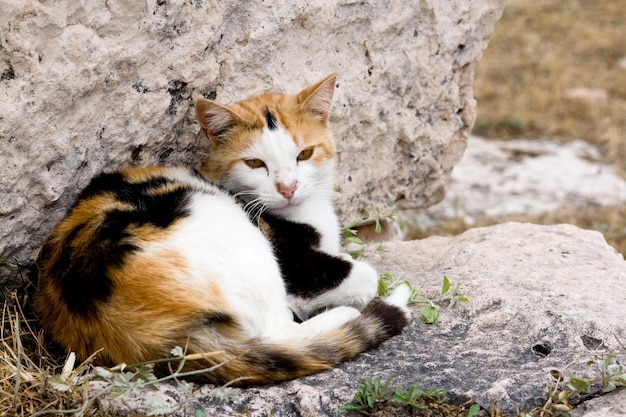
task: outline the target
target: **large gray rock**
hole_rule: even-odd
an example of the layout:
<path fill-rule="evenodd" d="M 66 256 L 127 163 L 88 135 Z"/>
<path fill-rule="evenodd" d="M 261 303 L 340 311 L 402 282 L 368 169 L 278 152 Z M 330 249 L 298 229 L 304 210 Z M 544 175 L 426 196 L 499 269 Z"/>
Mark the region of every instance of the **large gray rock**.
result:
<path fill-rule="evenodd" d="M 459 285 L 470 302 L 439 306 L 439 320 L 429 326 L 417 318 L 405 332 L 382 345 L 379 349 L 365 353 L 333 370 L 275 386 L 233 390 L 231 394 L 239 401 L 231 402 L 218 399 L 224 393 L 210 386 L 201 387 L 191 398 L 180 386 L 162 385 L 159 393 L 145 392 L 139 396 L 143 400 L 152 396 L 166 406 L 185 404 L 187 415 L 193 415 L 196 409 L 208 411 L 208 415 L 275 415 L 340 416 L 339 407 L 352 400 L 359 382 L 364 378 L 392 378 L 394 387 L 405 389 L 419 381 L 424 388 L 432 386 L 444 389 L 458 399 L 471 398 L 488 410 L 493 401 L 505 412 L 514 415 L 515 410 L 528 411 L 545 403 L 542 394 L 543 388 L 554 381 L 549 370 L 558 370 L 566 376 L 571 372 L 586 378 L 599 376 L 587 362 L 595 354 L 615 352 L 624 359 L 623 344 L 626 339 L 626 324 L 623 319 L 626 296 L 626 264 L 622 256 L 606 243 L 601 234 L 567 225 L 549 226 L 509 223 L 501 225 L 471 230 L 453 238 L 433 237 L 419 241 L 388 243 L 385 252 L 378 252 L 369 258 L 380 272 L 387 272 L 406 279 L 423 289 L 426 296 L 436 297 L 440 291 L 443 274 Z M 147 403 L 130 401 L 126 405 L 141 410 Z M 114 409 L 124 408 L 123 404 L 114 401 L 102 404 Z M 589 409 L 602 410 L 612 404 L 599 402 Z M 581 407 L 578 417 L 584 416 L 585 409 Z"/>
<path fill-rule="evenodd" d="M 461 156 L 476 113 L 472 91 L 473 69 L 504 6 L 504 0 L 469 1 L 405 0 L 299 2 L 277 1 L 254 2 L 185 0 L 81 2 L 71 1 L 0 0 L 1 32 L 0 49 L 0 250 L 5 249 L 4 256 L 25 260 L 63 214 L 80 188 L 97 172 L 127 164 L 176 163 L 196 164 L 207 150 L 192 111 L 193 98 L 205 96 L 227 103 L 270 89 L 294 92 L 334 71 L 339 75 L 332 120 L 340 151 L 339 204 L 344 222 L 360 216 L 360 209 L 398 205 L 421 208 L 442 200 L 451 169 Z"/>

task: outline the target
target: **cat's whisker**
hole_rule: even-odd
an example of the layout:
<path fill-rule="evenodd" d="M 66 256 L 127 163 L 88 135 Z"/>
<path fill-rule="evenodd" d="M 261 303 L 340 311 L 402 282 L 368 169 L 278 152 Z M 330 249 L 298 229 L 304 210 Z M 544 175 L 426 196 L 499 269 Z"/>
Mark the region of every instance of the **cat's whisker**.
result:
<path fill-rule="evenodd" d="M 324 185 L 323 186 L 315 185 L 313 188 L 314 191 L 320 191 L 332 193 L 335 191 L 334 187 L 331 187 Z"/>
<path fill-rule="evenodd" d="M 335 185 L 335 182 L 331 181 L 316 181 L 318 182 L 314 182 L 313 186 L 317 188 L 324 188 L 328 189 L 333 190 Z"/>
<path fill-rule="evenodd" d="M 260 197 L 258 197 L 248 202 L 244 205 L 243 209 L 249 217 L 254 218 L 259 217 L 265 211 L 266 207 L 264 206 Z"/>
<path fill-rule="evenodd" d="M 253 190 L 243 190 L 238 192 L 233 195 L 236 198 L 241 196 L 252 195 L 256 195 L 257 193 Z"/>
<path fill-rule="evenodd" d="M 317 194 L 326 195 L 330 196 L 334 195 L 335 191 L 334 183 L 320 183 L 322 182 L 313 184 L 313 188 L 312 191 Z"/>
<path fill-rule="evenodd" d="M 262 204 L 257 207 L 257 210 L 255 214 L 255 218 L 258 218 L 262 216 L 266 209 L 266 207 Z"/>
<path fill-rule="evenodd" d="M 255 204 L 250 206 L 245 210 L 249 217 L 255 218 L 259 216 L 258 215 L 260 204 L 258 203 Z"/>
<path fill-rule="evenodd" d="M 262 202 L 262 198 L 258 197 L 258 192 L 251 190 L 243 190 L 234 194 L 234 198 L 240 198 L 244 199 L 245 203 L 242 207 L 243 210 L 249 217 L 254 218 L 260 216 L 265 209 Z M 251 200 L 246 200 L 244 196 L 257 196 Z M 260 206 L 263 209 L 259 209 Z"/>
<path fill-rule="evenodd" d="M 259 203 L 260 202 L 260 198 L 257 198 L 247 202 L 243 207 L 243 210 L 248 213 L 249 212 L 255 208 Z"/>
<path fill-rule="evenodd" d="M 262 216 L 262 215 L 267 209 L 267 207 L 261 202 L 260 201 L 257 207 L 257 215 L 258 217 Z"/>

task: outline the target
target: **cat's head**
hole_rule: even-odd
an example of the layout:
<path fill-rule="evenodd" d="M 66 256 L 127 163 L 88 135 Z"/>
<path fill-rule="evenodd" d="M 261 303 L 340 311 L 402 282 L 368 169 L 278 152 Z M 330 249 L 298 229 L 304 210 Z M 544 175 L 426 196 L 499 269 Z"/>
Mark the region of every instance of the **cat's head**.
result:
<path fill-rule="evenodd" d="M 334 74 L 294 95 L 276 94 L 269 93 L 247 99 L 228 107 L 204 98 L 198 99 L 195 108 L 197 117 L 211 145 L 209 156 L 202 169 L 206 175 L 246 201 L 250 202 L 250 206 L 261 205 L 270 212 L 279 213 L 302 204 L 314 196 L 332 197 L 333 188 L 336 147 L 328 125 L 329 112 L 334 91 L 336 78 Z"/>

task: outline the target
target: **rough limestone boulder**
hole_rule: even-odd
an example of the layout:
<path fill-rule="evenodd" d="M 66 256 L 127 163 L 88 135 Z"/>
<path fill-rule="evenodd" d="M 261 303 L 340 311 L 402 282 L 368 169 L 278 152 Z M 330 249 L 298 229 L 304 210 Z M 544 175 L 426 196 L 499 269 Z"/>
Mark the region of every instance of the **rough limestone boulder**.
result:
<path fill-rule="evenodd" d="M 439 320 L 428 326 L 417 317 L 405 332 L 382 345 L 379 349 L 365 353 L 333 370 L 282 384 L 267 387 L 231 390 L 232 400 L 224 399 L 225 393 L 210 386 L 201 387 L 191 396 L 189 386 L 162 385 L 159 391 L 142 392 L 139 397 L 145 401 L 107 402 L 102 404 L 112 410 L 127 407 L 145 411 L 148 403 L 168 408 L 183 405 L 178 415 L 194 415 L 196 410 L 204 410 L 209 415 L 294 416 L 348 416 L 338 408 L 352 400 L 359 382 L 364 378 L 393 378 L 393 386 L 404 389 L 417 382 L 424 388 L 432 386 L 444 389 L 458 400 L 471 398 L 488 410 L 493 401 L 510 415 L 544 404 L 543 388 L 554 382 L 549 370 L 558 370 L 567 377 L 570 372 L 586 378 L 599 376 L 587 362 L 594 356 L 613 351 L 624 358 L 623 344 L 626 340 L 626 323 L 622 320 L 626 295 L 626 263 L 621 255 L 606 243 L 601 234 L 567 225 L 549 226 L 510 223 L 486 228 L 474 229 L 452 238 L 433 237 L 419 241 L 388 243 L 386 252 L 378 252 L 369 258 L 379 271 L 401 276 L 423 289 L 425 295 L 438 296 L 443 275 L 461 286 L 461 291 L 470 302 L 441 306 Z M 614 404 L 624 404 L 626 392 L 622 390 L 604 403 L 601 398 L 576 412 L 577 417 L 599 410 L 609 416 Z"/>
<path fill-rule="evenodd" d="M 424 207 L 442 200 L 451 169 L 461 156 L 476 113 L 472 92 L 473 69 L 504 6 L 504 0 L 468 1 L 419 0 L 410 4 L 403 0 L 353 1 L 269 1 L 261 2 L 181 0 L 82 2 L 70 1 L 0 0 L 3 33 L 0 39 L 0 246 L 4 256 L 25 260 L 63 214 L 79 190 L 96 172 L 130 164 L 196 164 L 207 150 L 192 111 L 193 99 L 204 95 L 228 103 L 270 89 L 294 92 L 334 71 L 339 75 L 332 120 L 340 150 L 339 205 L 345 222 L 360 215 L 360 209 L 395 205 Z"/>

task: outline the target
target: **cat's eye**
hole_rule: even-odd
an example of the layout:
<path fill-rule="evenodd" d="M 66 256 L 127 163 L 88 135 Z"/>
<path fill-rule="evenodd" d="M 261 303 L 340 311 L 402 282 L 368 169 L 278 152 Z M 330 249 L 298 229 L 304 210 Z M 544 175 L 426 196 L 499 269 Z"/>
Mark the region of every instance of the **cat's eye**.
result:
<path fill-rule="evenodd" d="M 310 147 L 305 149 L 298 154 L 297 159 L 299 161 L 305 161 L 311 158 L 313 154 L 314 150 L 314 147 Z"/>
<path fill-rule="evenodd" d="M 265 163 L 262 160 L 258 159 L 245 159 L 244 162 L 247 166 L 253 169 L 264 168 L 266 167 Z"/>

